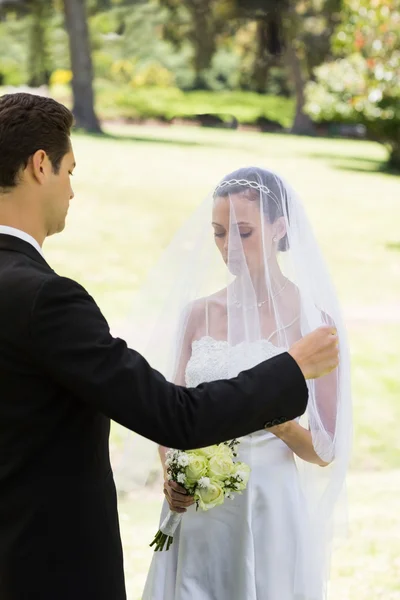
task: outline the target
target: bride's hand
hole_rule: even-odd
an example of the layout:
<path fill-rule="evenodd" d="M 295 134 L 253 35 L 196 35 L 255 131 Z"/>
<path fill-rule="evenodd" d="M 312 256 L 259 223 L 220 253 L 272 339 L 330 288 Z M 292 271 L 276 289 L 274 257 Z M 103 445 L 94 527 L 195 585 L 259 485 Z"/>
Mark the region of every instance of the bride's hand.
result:
<path fill-rule="evenodd" d="M 188 495 L 185 489 L 174 481 L 170 481 L 166 480 L 164 483 L 164 493 L 168 503 L 171 511 L 175 512 L 182 513 L 186 512 L 187 508 L 195 502 L 193 497 Z"/>

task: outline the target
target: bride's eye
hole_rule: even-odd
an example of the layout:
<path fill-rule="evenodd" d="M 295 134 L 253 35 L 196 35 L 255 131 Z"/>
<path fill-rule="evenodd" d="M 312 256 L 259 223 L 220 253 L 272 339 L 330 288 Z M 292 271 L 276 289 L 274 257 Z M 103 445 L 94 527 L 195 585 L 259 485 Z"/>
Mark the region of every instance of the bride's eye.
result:
<path fill-rule="evenodd" d="M 252 235 L 252 231 L 247 232 L 243 233 L 241 232 L 240 234 L 241 238 L 248 238 Z"/>

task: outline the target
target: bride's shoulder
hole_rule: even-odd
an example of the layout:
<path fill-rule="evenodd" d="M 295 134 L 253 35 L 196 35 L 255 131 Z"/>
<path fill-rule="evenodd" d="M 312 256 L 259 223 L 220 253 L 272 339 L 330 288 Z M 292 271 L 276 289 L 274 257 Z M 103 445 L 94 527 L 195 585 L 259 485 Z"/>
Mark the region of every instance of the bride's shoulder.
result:
<path fill-rule="evenodd" d="M 225 288 L 210 295 L 199 298 L 193 301 L 187 305 L 186 309 L 189 313 L 195 317 L 199 315 L 204 315 L 207 310 L 220 308 L 226 307 L 227 288 Z"/>
<path fill-rule="evenodd" d="M 210 313 L 214 314 L 218 311 L 226 310 L 226 288 L 208 296 L 201 297 L 189 303 L 184 309 L 187 330 L 194 334 L 195 330 L 203 329 L 209 317 Z"/>
<path fill-rule="evenodd" d="M 217 310 L 222 309 L 226 310 L 227 300 L 227 287 L 220 290 L 209 296 L 204 299 L 209 309 Z"/>

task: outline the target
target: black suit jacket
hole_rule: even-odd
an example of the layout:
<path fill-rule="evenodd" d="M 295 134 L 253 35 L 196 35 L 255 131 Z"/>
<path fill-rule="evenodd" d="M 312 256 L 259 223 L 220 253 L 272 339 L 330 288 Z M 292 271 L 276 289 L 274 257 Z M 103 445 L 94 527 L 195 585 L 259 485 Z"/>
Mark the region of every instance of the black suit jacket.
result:
<path fill-rule="evenodd" d="M 214 382 L 192 390 L 173 385 L 152 369 L 143 357 L 110 334 L 108 325 L 94 301 L 80 285 L 69 279 L 58 276 L 31 245 L 17 238 L 2 234 L 0 238 L 0 600 L 125 600 L 122 554 L 118 522 L 116 493 L 109 458 L 108 439 L 111 419 L 165 446 L 183 448 L 198 447 L 245 435 L 272 423 L 293 419 L 305 411 L 308 393 L 304 379 L 296 363 L 287 353 L 243 373 L 235 380 Z M 229 419 L 226 414 L 226 402 L 230 404 Z"/>

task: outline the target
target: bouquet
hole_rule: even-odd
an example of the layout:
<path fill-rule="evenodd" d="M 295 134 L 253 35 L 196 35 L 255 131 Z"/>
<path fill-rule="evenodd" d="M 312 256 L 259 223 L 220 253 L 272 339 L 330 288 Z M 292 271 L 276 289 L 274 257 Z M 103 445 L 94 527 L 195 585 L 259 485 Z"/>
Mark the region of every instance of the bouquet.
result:
<path fill-rule="evenodd" d="M 248 465 L 234 460 L 237 456 L 238 439 L 196 450 L 184 451 L 169 449 L 166 453 L 166 460 L 167 478 L 181 485 L 195 499 L 196 509 L 209 510 L 224 503 L 225 498 L 233 498 L 235 493 L 242 493 L 246 488 L 250 474 L 250 469 Z M 155 551 L 160 551 L 164 549 L 169 550 L 173 540 L 173 535 L 184 514 L 170 511 L 169 512 L 150 546 L 155 546 Z"/>

